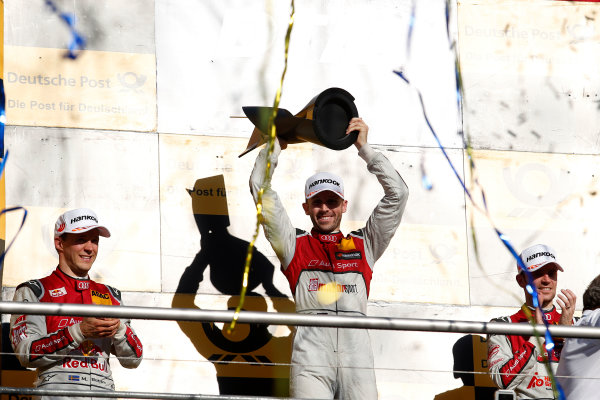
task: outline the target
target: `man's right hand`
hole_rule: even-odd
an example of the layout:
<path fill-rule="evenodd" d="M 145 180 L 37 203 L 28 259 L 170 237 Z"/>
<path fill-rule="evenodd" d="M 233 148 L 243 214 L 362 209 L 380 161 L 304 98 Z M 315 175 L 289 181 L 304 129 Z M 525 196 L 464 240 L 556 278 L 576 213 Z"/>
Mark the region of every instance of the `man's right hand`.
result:
<path fill-rule="evenodd" d="M 80 324 L 80 328 L 83 335 L 87 338 L 104 338 L 113 337 L 116 333 L 118 329 L 120 324 L 120 320 L 116 318 L 105 318 L 85 317 Z"/>
<path fill-rule="evenodd" d="M 349 134 L 354 131 L 358 131 L 358 135 L 356 140 L 354 144 L 359 151 L 362 146 L 367 143 L 368 131 L 369 129 L 365 122 L 360 117 L 356 117 L 351 119 L 348 126 L 346 130 L 346 134 Z"/>

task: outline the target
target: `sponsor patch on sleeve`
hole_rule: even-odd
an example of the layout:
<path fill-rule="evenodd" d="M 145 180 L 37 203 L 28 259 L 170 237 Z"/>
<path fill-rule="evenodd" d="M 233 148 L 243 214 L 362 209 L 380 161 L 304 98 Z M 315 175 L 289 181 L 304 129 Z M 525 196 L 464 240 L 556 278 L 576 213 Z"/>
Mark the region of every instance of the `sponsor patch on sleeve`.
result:
<path fill-rule="evenodd" d="M 59 297 L 67 295 L 67 292 L 64 286 L 59 288 L 50 290 L 49 293 L 51 297 Z"/>

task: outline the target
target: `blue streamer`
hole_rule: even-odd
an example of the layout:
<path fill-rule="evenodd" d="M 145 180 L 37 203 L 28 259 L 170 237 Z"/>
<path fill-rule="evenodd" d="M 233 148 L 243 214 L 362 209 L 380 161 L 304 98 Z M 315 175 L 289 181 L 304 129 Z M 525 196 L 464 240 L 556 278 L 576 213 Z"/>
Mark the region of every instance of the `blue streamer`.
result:
<path fill-rule="evenodd" d="M 412 1 L 411 9 L 411 13 L 409 21 L 409 27 L 407 35 L 407 58 L 409 58 L 410 57 L 412 38 L 413 31 L 415 22 L 416 6 L 416 0 Z"/>
<path fill-rule="evenodd" d="M 5 257 L 6 254 L 12 245 L 22 229 L 25 223 L 28 213 L 26 209 L 22 207 L 18 206 L 19 207 L 14 207 L 0 211 L 0 216 L 7 213 L 20 210 L 23 210 L 24 214 L 22 219 L 21 224 L 15 235 L 8 245 L 0 255 L 0 271 L 2 270 Z M 2 175 L 9 155 L 9 151 L 7 150 L 0 164 L 0 178 Z"/>
<path fill-rule="evenodd" d="M 422 155 L 420 164 L 421 178 L 421 182 L 424 189 L 429 191 L 433 189 L 433 185 L 426 172 L 425 165 L 425 158 L 423 153 Z"/>
<path fill-rule="evenodd" d="M 0 216 L 7 213 L 16 211 L 23 210 L 23 217 L 19 228 L 17 232 L 4 251 L 0 255 L 0 271 L 3 267 L 3 263 L 6 255 L 12 245 L 21 231 L 25 223 L 27 217 L 28 211 L 22 207 L 19 206 L 1 210 L 0 212 Z"/>
<path fill-rule="evenodd" d="M 4 154 L 4 133 L 6 121 L 6 114 L 5 109 L 6 101 L 4 87 L 3 79 L 0 79 L 0 154 Z M 1 176 L 1 170 L 0 173 Z"/>
<path fill-rule="evenodd" d="M 5 167 L 9 154 L 9 152 L 7 148 L 5 155 L 0 162 L 0 177 L 1 177 Z"/>
<path fill-rule="evenodd" d="M 422 112 L 426 123 L 430 131 L 434 137 L 438 145 L 453 171 L 455 175 L 461 184 L 465 192 L 475 205 L 470 193 L 463 182 L 458 172 L 455 168 L 453 164 L 450 160 L 448 155 L 441 143 L 438 136 L 432 126 L 426 113 L 422 95 L 418 89 L 415 89 L 418 95 L 421 106 Z M 402 71 L 392 71 L 404 80 L 407 84 L 411 85 L 409 80 L 406 77 Z"/>
<path fill-rule="evenodd" d="M 424 168 L 422 171 L 422 185 L 424 189 L 429 191 L 433 189 L 433 185 L 431 182 L 431 181 L 425 173 Z"/>
<path fill-rule="evenodd" d="M 79 54 L 78 50 L 79 51 L 84 50 L 86 43 L 85 38 L 80 34 L 79 34 L 75 28 L 76 19 L 74 14 L 60 11 L 53 1 L 49 0 L 45 0 L 46 5 L 50 8 L 52 12 L 56 13 L 66 24 L 72 36 L 71 41 L 68 46 L 67 54 L 66 52 L 65 58 L 76 59 Z"/>

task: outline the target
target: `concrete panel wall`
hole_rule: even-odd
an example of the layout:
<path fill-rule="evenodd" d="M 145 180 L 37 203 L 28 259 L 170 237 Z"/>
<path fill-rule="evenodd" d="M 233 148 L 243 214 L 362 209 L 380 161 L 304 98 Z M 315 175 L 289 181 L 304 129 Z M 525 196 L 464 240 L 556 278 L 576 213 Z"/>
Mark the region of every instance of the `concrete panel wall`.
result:
<path fill-rule="evenodd" d="M 452 5 L 450 36 L 458 41 L 464 90 L 463 121 L 457 111 L 453 52 L 446 36 L 445 1 L 431 0 L 416 2 L 414 28 L 409 36 L 411 1 L 305 1 L 297 3 L 281 106 L 295 113 L 327 87 L 343 87 L 355 97 L 357 108 L 370 127 L 370 143 L 389 158 L 412 191 L 401 226 L 375 269 L 368 311 L 373 316 L 481 320 L 512 313 L 523 297 L 514 281 L 515 266 L 486 217 L 473 208 L 428 129 L 414 87 L 422 92 L 427 113 L 457 172 L 479 200 L 461 135 L 456 134 L 463 126 L 474 151 L 475 173 L 486 194 L 491 221 L 510 236 L 518 250 L 536 241 L 554 246 L 565 269 L 558 284 L 581 294 L 586 283 L 597 274 L 596 228 L 598 103 L 598 19 L 592 6 L 568 2 L 462 2 Z M 30 217 L 4 262 L 3 299 L 10 299 L 19 282 L 51 273 L 57 258 L 51 242 L 52 223 L 63 210 L 84 206 L 94 208 L 114 235 L 103 241 L 91 277 L 123 289 L 126 304 L 163 307 L 182 306 L 221 310 L 232 306 L 241 281 L 241 257 L 255 230 L 256 213 L 247 185 L 257 151 L 238 159 L 254 126 L 242 117 L 242 105 L 271 105 L 281 77 L 290 6 L 288 2 L 161 0 L 56 2 L 63 10 L 76 13 L 78 29 L 88 38 L 88 51 L 75 61 L 62 58 L 70 34 L 60 20 L 39 2 L 4 1 L 7 17 L 5 30 L 7 110 L 6 146 L 11 153 L 6 169 L 6 206 L 26 206 Z M 266 357 L 276 364 L 266 375 L 285 381 L 291 330 L 273 326 L 259 332 L 242 330 L 225 342 L 269 339 L 263 347 L 238 352 L 216 347 L 213 337 L 223 333 L 222 324 L 187 326 L 171 322 L 133 321 L 145 345 L 145 359 L 138 370 L 124 370 L 113 362 L 118 390 L 215 394 L 223 391 L 228 378 L 265 378 L 264 372 L 209 361 Z M 452 350 L 463 334 L 372 332 L 380 399 L 486 398 L 454 377 Z M 310 223 L 300 206 L 304 179 L 318 170 L 330 170 L 344 177 L 350 205 L 342 226 L 344 232 L 360 228 L 383 193 L 353 149 L 336 152 L 310 144 L 291 145 L 282 155 L 273 181 L 295 226 L 306 229 Z M 272 249 L 260 233 L 249 309 L 291 311 L 290 291 Z M 205 232 L 193 211 L 196 181 L 215 176 L 222 180 L 227 198 L 213 193 L 213 201 L 226 201 L 228 221 L 219 235 Z M 485 374 L 485 344 L 475 337 L 470 355 L 476 386 L 484 389 L 491 385 Z M 7 215 L 7 238 L 15 235 L 21 216 Z M 401 68 L 413 83 L 410 87 L 392 72 Z M 422 185 L 424 175 L 434 184 L 431 190 Z"/>

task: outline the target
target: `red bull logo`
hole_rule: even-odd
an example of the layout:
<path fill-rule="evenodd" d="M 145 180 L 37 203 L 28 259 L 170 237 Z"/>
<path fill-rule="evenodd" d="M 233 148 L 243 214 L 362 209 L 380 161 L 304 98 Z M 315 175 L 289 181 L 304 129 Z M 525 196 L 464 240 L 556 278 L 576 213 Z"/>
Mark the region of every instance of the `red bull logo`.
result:
<path fill-rule="evenodd" d="M 96 359 L 92 358 L 84 358 L 79 360 L 77 359 L 73 359 L 68 357 L 63 360 L 62 367 L 66 369 L 85 368 L 90 368 L 95 369 L 101 371 L 107 371 L 107 366 L 105 361 L 100 362 Z"/>

